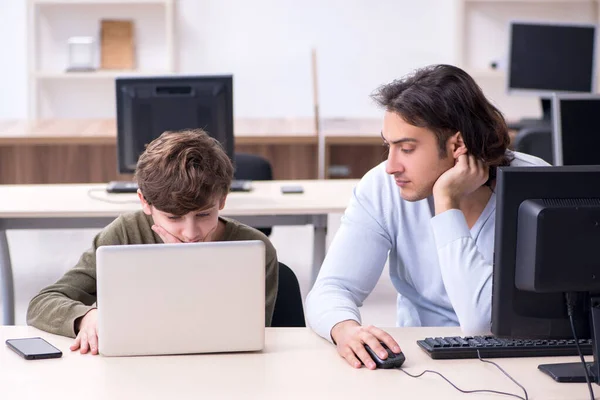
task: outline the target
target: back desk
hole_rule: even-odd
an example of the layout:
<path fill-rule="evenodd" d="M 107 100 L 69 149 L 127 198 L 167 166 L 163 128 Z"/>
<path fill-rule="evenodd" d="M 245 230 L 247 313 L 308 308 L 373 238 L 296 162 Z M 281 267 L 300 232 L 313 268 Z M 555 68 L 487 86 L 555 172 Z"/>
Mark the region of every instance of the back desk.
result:
<path fill-rule="evenodd" d="M 54 229 L 77 228 L 103 228 L 121 214 L 142 209 L 136 194 L 107 194 L 103 184 L 92 184 L 88 185 L 72 184 L 70 185 L 0 185 L 0 292 L 2 296 L 4 325 L 12 325 L 14 321 L 14 294 L 10 256 L 6 234 L 7 229 Z M 292 181 L 253 181 L 253 191 L 246 193 L 230 193 L 224 209 L 221 214 L 238 220 L 252 226 L 295 225 L 314 225 L 314 238 L 312 278 L 314 282 L 325 255 L 327 224 L 327 215 L 331 213 L 343 213 L 346 207 L 358 180 L 296 180 Z M 289 184 L 300 185 L 305 189 L 303 194 L 281 194 L 281 186 Z"/>
<path fill-rule="evenodd" d="M 111 358 L 100 356 L 83 355 L 69 350 L 72 339 L 56 336 L 25 326 L 0 327 L 0 397 L 4 399 L 31 399 L 60 400 L 77 397 L 88 400 L 181 399 L 446 399 L 509 399 L 510 397 L 488 394 L 461 394 L 438 376 L 427 374 L 416 380 L 396 370 L 382 370 L 352 369 L 336 352 L 335 347 L 306 328 L 267 328 L 265 350 L 253 353 L 129 357 Z M 388 330 L 400 344 L 406 357 L 405 369 L 414 375 L 426 369 L 437 370 L 462 389 L 490 389 L 504 391 L 524 396 L 522 390 L 507 378 L 495 366 L 476 360 L 431 360 L 414 342 L 427 336 L 449 336 L 461 334 L 457 328 L 392 328 Z M 536 369 L 539 363 L 578 361 L 576 357 L 493 359 L 527 389 L 530 400 L 574 399 L 589 399 L 585 384 L 558 384 Z M 63 351 L 62 359 L 25 361 L 3 344 L 7 338 L 41 336 Z M 595 394 L 600 393 L 598 386 L 594 385 Z"/>

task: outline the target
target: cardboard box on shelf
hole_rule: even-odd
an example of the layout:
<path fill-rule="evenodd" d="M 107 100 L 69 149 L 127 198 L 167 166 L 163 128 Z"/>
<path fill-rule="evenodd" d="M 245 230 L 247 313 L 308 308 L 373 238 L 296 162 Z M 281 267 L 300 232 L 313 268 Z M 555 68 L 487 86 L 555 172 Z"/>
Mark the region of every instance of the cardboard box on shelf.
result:
<path fill-rule="evenodd" d="M 100 69 L 112 69 L 127 70 L 136 68 L 135 55 L 134 22 L 131 20 L 101 20 L 101 58 Z"/>

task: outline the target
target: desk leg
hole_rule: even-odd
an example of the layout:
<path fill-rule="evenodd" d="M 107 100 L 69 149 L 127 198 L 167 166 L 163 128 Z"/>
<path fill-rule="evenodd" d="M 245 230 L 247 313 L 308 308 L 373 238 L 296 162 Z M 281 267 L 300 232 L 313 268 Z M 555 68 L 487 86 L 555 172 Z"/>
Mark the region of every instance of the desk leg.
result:
<path fill-rule="evenodd" d="M 14 311 L 14 291 L 12 271 L 10 256 L 7 238 L 5 230 L 0 229 L 0 291 L 2 294 L 3 325 L 14 325 L 15 318 Z"/>
<path fill-rule="evenodd" d="M 327 215 L 320 215 L 314 217 L 313 223 L 314 229 L 313 261 L 311 276 L 311 289 L 315 282 L 325 257 L 326 249 L 327 220 Z"/>

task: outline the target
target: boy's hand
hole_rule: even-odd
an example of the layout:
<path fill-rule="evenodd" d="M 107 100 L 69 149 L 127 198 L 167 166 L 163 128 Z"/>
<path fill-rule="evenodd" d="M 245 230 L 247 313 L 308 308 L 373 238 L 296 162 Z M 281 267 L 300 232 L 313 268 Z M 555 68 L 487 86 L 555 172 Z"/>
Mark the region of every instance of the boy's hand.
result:
<path fill-rule="evenodd" d="M 337 345 L 337 351 L 353 368 L 361 368 L 361 360 L 367 368 L 372 370 L 377 367 L 364 346 L 366 343 L 374 351 L 378 354 L 381 359 L 386 359 L 388 355 L 385 349 L 381 346 L 380 341 L 384 342 L 394 353 L 400 353 L 401 349 L 393 337 L 384 331 L 373 326 L 364 327 L 353 320 L 349 320 L 338 323 L 331 329 L 331 337 Z"/>
<path fill-rule="evenodd" d="M 161 238 L 164 243 L 181 243 L 183 242 L 167 231 L 162 227 L 159 225 L 154 224 L 151 229 Z"/>
<path fill-rule="evenodd" d="M 436 215 L 441 213 L 450 209 L 458 209 L 460 201 L 463 197 L 473 192 L 484 184 L 488 180 L 489 174 L 489 167 L 484 165 L 482 161 L 469 154 L 462 154 L 458 158 L 454 167 L 450 168 L 440 176 L 433 186 L 433 193 Z"/>
<path fill-rule="evenodd" d="M 79 325 L 79 332 L 74 342 L 70 347 L 71 352 L 80 349 L 80 354 L 86 354 L 89 350 L 93 356 L 98 354 L 98 339 L 97 316 L 97 309 L 92 309 L 83 317 Z"/>

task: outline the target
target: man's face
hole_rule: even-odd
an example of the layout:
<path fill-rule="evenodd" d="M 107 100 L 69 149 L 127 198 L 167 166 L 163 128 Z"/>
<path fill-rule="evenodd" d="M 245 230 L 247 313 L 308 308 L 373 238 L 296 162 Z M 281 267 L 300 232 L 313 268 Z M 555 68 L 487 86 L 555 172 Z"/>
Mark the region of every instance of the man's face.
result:
<path fill-rule="evenodd" d="M 389 153 L 386 165 L 386 172 L 394 177 L 396 183 L 400 190 L 401 197 L 408 201 L 417 201 L 426 198 L 432 194 L 433 186 L 437 180 L 445 171 L 454 166 L 455 161 L 449 147 L 447 151 L 447 156 L 441 159 L 440 156 L 437 138 L 434 133 L 427 129 L 410 125 L 399 115 L 393 112 L 386 112 L 384 117 L 382 135 L 384 142 L 389 145 Z"/>
<path fill-rule="evenodd" d="M 181 216 L 177 216 L 160 210 L 149 204 L 140 196 L 144 213 L 152 216 L 155 224 L 160 226 L 174 237 L 185 243 L 204 242 L 214 241 L 218 223 L 219 210 L 223 209 L 225 202 L 225 197 L 214 202 L 209 207 L 191 212 Z"/>

